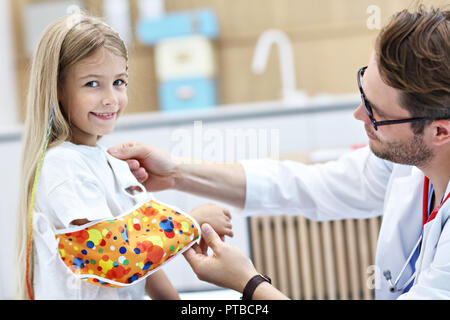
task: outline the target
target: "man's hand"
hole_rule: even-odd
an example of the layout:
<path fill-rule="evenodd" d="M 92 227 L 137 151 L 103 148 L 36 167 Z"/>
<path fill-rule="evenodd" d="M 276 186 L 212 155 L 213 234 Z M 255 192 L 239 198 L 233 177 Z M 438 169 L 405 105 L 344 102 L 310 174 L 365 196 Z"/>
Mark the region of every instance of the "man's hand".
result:
<path fill-rule="evenodd" d="M 175 171 L 177 164 L 177 159 L 167 152 L 158 148 L 136 142 L 127 142 L 108 149 L 108 152 L 113 156 L 119 159 L 127 161 L 128 165 L 135 176 L 146 188 L 149 191 L 159 191 L 174 188 L 175 186 Z"/>
<path fill-rule="evenodd" d="M 217 233 L 213 230 L 211 226 L 206 223 L 202 225 L 202 238 L 213 251 L 213 254 L 209 256 L 196 244 L 183 253 L 186 259 L 200 280 L 206 281 L 217 285 L 223 287 L 229 288 L 237 291 L 242 292 L 246 284 L 251 277 L 258 274 L 251 261 L 239 248 L 229 245 L 222 241 Z"/>

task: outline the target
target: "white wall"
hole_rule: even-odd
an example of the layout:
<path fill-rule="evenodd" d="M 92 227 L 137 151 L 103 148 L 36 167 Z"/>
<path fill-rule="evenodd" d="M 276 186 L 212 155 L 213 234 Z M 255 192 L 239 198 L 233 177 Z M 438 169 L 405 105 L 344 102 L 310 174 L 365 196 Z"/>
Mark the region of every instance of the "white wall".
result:
<path fill-rule="evenodd" d="M 13 272 L 14 272 L 13 259 L 13 246 L 16 200 L 17 196 L 20 154 L 20 144 L 16 141 L 0 142 L 0 151 L 2 155 L 0 176 L 1 180 L 0 185 L 0 226 L 2 226 L 4 236 L 0 237 L 4 244 L 0 251 L 1 272 L 7 272 L 7 274 L 0 276 L 0 299 L 12 298 Z M 2 100 L 0 110 L 0 128 L 3 129 L 19 124 L 19 110 L 16 81 L 15 62 L 13 54 L 14 50 L 13 45 L 10 0 L 0 0 L 0 69 L 2 73 L 0 79 L 0 96 Z"/>
<path fill-rule="evenodd" d="M 16 84 L 15 63 L 13 55 L 12 29 L 10 4 L 10 0 L 0 0 L 0 68 L 1 72 L 0 83 L 0 96 L 2 101 L 0 109 L 1 113 L 0 120 L 0 126 L 13 125 L 19 122 L 18 100 Z"/>
<path fill-rule="evenodd" d="M 0 143 L 0 152 L 3 156 L 0 159 L 0 211 L 0 224 L 2 231 L 0 234 L 0 240 L 2 244 L 0 251 L 0 299 L 9 299 L 13 298 L 14 264 L 13 265 L 14 251 L 15 227 L 15 219 L 17 203 L 17 197 L 19 182 L 19 178 L 20 171 L 19 167 L 21 147 L 18 141 Z"/>

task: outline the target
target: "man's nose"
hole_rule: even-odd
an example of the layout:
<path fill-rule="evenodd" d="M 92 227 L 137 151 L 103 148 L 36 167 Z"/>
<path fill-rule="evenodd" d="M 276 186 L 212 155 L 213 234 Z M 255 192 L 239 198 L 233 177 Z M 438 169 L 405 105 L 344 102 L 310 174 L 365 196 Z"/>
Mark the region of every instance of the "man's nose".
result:
<path fill-rule="evenodd" d="M 354 118 L 363 122 L 369 125 L 371 125 L 371 122 L 364 107 L 363 102 L 361 102 L 357 109 L 353 112 L 353 114 Z"/>

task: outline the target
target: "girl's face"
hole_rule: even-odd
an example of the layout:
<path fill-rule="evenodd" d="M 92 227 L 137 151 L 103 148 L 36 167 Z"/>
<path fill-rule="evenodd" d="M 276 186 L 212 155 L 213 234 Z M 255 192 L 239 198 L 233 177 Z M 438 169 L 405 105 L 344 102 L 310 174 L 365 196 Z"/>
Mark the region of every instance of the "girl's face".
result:
<path fill-rule="evenodd" d="M 125 58 L 114 54 L 104 48 L 100 48 L 92 55 L 84 59 L 72 66 L 68 72 L 63 84 L 58 91 L 59 101 L 69 121 L 72 131 L 70 141 L 76 144 L 95 146 L 99 135 L 102 136 L 112 132 L 118 118 L 122 113 L 128 103 L 127 92 L 127 62 Z"/>

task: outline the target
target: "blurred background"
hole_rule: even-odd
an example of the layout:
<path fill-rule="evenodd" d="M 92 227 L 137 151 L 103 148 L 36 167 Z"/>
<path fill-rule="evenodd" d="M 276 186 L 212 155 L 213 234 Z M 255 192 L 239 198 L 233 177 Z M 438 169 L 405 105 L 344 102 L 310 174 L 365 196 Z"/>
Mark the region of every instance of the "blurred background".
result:
<path fill-rule="evenodd" d="M 180 155 L 219 161 L 237 161 L 242 159 L 267 157 L 298 160 L 311 163 L 334 159 L 341 154 L 366 143 L 363 126 L 353 119 L 352 112 L 360 104 L 355 72 L 368 62 L 378 32 L 392 14 L 417 3 L 410 0 L 72 0 L 0 0 L 0 94 L 2 98 L 0 122 L 1 181 L 0 224 L 10 230 L 1 233 L 2 248 L 0 254 L 0 298 L 13 299 L 13 227 L 17 197 L 22 127 L 25 116 L 25 102 L 32 56 L 41 35 L 46 26 L 58 17 L 81 10 L 104 19 L 119 32 L 129 47 L 129 106 L 113 134 L 102 139 L 101 144 L 108 146 L 131 140 L 137 140 L 158 146 Z M 352 225 L 317 225 L 317 231 L 308 224 L 308 239 L 303 239 L 299 233 L 304 222 L 286 212 L 280 221 L 272 217 L 241 217 L 238 210 L 232 209 L 236 236 L 229 242 L 240 247 L 250 255 L 259 269 L 272 275 L 276 286 L 295 299 L 356 299 L 373 297 L 363 275 L 353 279 L 336 253 L 336 244 L 341 242 L 346 261 L 351 251 L 358 250 L 355 267 L 364 271 L 372 262 L 379 221 L 355 225 L 355 238 L 367 227 L 373 235 L 355 249 L 350 246 L 351 239 L 345 237 Z M 199 281 L 181 257 L 167 267 L 166 271 L 178 290 L 190 298 L 239 298 L 238 294 Z M 187 211 L 208 200 L 171 191 L 154 194 L 163 201 L 174 204 Z M 258 238 L 265 227 L 268 234 L 284 233 L 283 237 Z M 449 1 L 427 0 L 420 3 L 439 6 Z M 322 248 L 314 247 L 313 240 L 322 241 Z M 287 250 L 296 251 L 295 255 L 284 255 Z M 312 255 L 318 250 L 323 253 L 309 257 L 305 252 Z M 316 273 L 303 273 L 306 269 Z"/>

